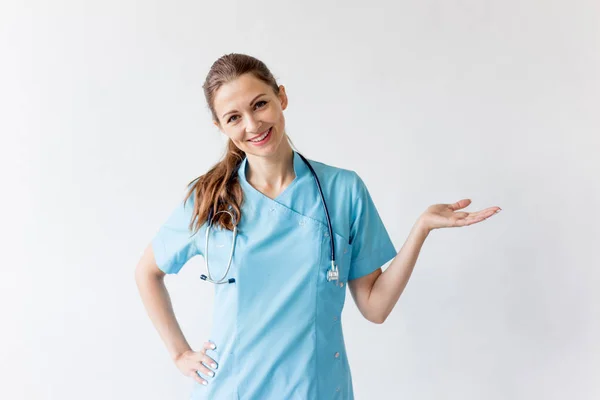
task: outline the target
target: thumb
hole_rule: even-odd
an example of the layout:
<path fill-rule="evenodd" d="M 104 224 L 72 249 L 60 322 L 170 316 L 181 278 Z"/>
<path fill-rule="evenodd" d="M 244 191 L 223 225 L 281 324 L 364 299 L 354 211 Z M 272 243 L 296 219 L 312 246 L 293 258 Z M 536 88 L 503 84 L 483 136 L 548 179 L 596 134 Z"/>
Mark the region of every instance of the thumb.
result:
<path fill-rule="evenodd" d="M 453 211 L 467 207 L 471 202 L 471 200 L 469 199 L 463 199 L 449 205 L 447 206 Z"/>

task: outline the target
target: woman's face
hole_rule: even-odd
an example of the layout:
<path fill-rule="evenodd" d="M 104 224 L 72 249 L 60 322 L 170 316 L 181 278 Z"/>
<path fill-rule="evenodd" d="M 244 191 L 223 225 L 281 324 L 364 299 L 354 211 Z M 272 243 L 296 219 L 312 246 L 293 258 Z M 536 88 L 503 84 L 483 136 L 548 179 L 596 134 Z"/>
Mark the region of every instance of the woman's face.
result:
<path fill-rule="evenodd" d="M 280 144 L 285 137 L 285 121 L 283 113 L 287 106 L 287 97 L 283 85 L 279 86 L 280 92 L 277 96 L 271 87 L 247 72 L 236 79 L 221 86 L 217 91 L 214 98 L 214 108 L 219 120 L 213 122 L 221 131 L 233 141 L 236 146 L 247 154 L 262 156 L 268 156 L 274 154 L 278 151 Z M 267 132 L 267 137 L 262 139 Z"/>

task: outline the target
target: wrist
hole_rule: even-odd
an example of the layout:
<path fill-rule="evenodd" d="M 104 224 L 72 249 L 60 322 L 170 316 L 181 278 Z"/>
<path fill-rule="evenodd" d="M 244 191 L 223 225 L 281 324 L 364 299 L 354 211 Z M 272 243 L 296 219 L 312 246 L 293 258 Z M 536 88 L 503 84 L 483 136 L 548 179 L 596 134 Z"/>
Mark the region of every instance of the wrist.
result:
<path fill-rule="evenodd" d="M 420 216 L 415 223 L 413 227 L 413 230 L 424 235 L 428 235 L 432 230 L 425 221 L 422 216 Z"/>
<path fill-rule="evenodd" d="M 187 352 L 193 350 L 190 348 L 186 348 L 184 349 L 178 350 L 171 353 L 171 357 L 173 361 L 177 361 L 181 356 Z"/>

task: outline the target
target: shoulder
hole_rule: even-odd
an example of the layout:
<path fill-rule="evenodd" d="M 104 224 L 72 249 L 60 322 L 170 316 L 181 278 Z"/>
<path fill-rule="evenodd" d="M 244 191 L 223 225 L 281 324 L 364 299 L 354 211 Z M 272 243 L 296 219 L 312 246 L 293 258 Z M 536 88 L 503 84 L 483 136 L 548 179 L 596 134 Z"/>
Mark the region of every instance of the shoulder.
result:
<path fill-rule="evenodd" d="M 359 211 L 366 198 L 368 198 L 368 191 L 363 181 L 359 175 L 355 170 L 335 166 L 317 161 L 309 160 L 319 178 L 323 192 L 330 209 L 333 207 L 333 213 L 337 214 L 338 224 L 349 225 Z"/>
<path fill-rule="evenodd" d="M 338 192 L 342 191 L 347 193 L 351 193 L 354 197 L 361 194 L 361 193 L 365 188 L 364 182 L 357 172 L 351 169 L 343 168 L 313 160 L 308 160 L 317 174 L 320 180 L 324 180 L 330 185 Z"/>

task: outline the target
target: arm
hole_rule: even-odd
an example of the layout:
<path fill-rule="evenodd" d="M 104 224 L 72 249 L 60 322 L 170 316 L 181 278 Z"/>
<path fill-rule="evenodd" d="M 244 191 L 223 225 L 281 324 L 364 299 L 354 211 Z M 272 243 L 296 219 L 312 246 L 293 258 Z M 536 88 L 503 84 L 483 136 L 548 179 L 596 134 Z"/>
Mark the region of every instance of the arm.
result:
<path fill-rule="evenodd" d="M 418 218 L 401 250 L 392 261 L 386 271 L 382 273 L 380 268 L 370 274 L 348 282 L 350 290 L 359 309 L 365 318 L 376 323 L 383 323 L 389 315 L 397 302 L 411 275 L 424 241 L 432 230 L 443 228 L 468 226 L 485 220 L 500 211 L 500 207 L 495 206 L 476 212 L 457 211 L 471 204 L 471 199 L 463 199 L 455 203 L 449 204 L 436 204 L 431 206 Z"/>
<path fill-rule="evenodd" d="M 145 308 L 152 322 L 166 346 L 172 359 L 175 360 L 182 354 L 191 349 L 181 330 L 175 316 L 170 298 L 164 282 L 165 273 L 158 268 L 151 245 L 148 245 L 145 250 L 135 269 L 135 280 Z"/>
<path fill-rule="evenodd" d="M 430 231 L 419 219 L 415 224 L 402 248 L 383 273 L 380 268 L 367 275 L 347 282 L 353 298 L 362 315 L 370 321 L 379 324 L 383 323 L 391 312 L 408 282 L 411 275 L 424 242 Z"/>

